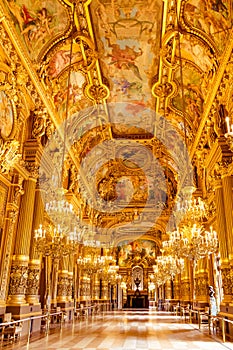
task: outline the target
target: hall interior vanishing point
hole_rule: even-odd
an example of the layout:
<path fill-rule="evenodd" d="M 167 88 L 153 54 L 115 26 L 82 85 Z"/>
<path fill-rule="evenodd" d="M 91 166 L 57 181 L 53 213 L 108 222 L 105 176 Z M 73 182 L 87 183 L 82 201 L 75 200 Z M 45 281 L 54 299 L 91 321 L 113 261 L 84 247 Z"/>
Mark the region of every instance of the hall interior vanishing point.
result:
<path fill-rule="evenodd" d="M 182 348 L 186 349 L 231 348 L 233 341 L 233 73 L 233 0 L 0 0 L 0 345 L 14 349 L 26 347 L 60 349 L 67 340 L 66 349 L 139 349 Z M 78 331 L 92 338 L 93 344 L 79 338 Z M 56 333 L 61 342 L 54 347 Z M 119 340 L 115 332 L 111 335 L 113 329 L 119 330 Z M 105 334 L 104 328 L 109 329 L 110 338 Z M 98 339 L 98 328 L 103 337 Z M 155 333 L 155 340 L 149 337 Z"/>

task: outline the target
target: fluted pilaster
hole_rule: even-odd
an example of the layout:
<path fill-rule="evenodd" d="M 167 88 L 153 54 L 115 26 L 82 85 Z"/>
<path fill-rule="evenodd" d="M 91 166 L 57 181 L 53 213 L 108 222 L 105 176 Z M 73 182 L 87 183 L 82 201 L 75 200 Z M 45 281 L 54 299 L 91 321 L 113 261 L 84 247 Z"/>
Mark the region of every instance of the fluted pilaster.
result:
<path fill-rule="evenodd" d="M 26 299 L 29 304 L 39 304 L 39 286 L 40 280 L 41 262 L 41 258 L 39 253 L 35 250 L 34 239 L 34 231 L 39 228 L 39 225 L 43 223 L 44 211 L 44 205 L 41 196 L 41 192 L 37 187 L 35 194 L 34 211 L 32 229 L 30 252 L 28 271 L 28 277 L 26 295 Z"/>
<path fill-rule="evenodd" d="M 232 177 L 230 176 L 225 176 L 222 178 L 223 190 L 224 208 L 226 224 L 226 242 L 227 246 L 228 256 L 230 262 L 233 261 L 233 214 L 232 216 L 233 210 L 233 195 L 232 188 L 233 184 Z"/>
<path fill-rule="evenodd" d="M 230 183 L 226 180 L 224 180 L 225 184 L 224 185 L 225 191 L 225 195 L 223 191 L 222 183 L 218 185 L 215 189 L 216 207 L 216 227 L 218 236 L 219 244 L 219 249 L 221 261 L 222 281 L 223 288 L 224 294 L 224 298 L 223 303 L 227 303 L 227 302 L 231 301 L 231 282 L 229 264 L 229 256 L 228 252 L 229 246 L 227 238 L 228 234 L 227 233 L 227 225 L 226 221 L 225 206 L 228 201 L 223 199 L 227 196 L 226 189 Z M 228 220 L 228 231 L 230 223 Z"/>
<path fill-rule="evenodd" d="M 24 194 L 22 197 L 18 221 L 16 238 L 14 252 L 11 269 L 8 302 L 9 305 L 15 305 L 26 304 L 26 300 L 25 297 L 27 281 L 28 273 L 28 268 L 30 248 L 32 227 L 35 195 L 36 181 L 33 177 L 28 180 L 24 180 Z"/>
<path fill-rule="evenodd" d="M 97 274 L 94 275 L 93 284 L 93 290 L 92 297 L 94 300 L 98 300 L 100 296 L 100 282 L 99 278 Z"/>

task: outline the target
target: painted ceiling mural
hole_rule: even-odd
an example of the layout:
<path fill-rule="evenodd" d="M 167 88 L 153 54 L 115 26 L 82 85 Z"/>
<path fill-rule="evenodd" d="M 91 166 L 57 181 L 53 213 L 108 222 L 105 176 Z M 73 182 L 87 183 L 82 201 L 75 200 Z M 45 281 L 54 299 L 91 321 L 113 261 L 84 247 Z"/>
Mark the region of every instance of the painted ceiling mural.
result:
<path fill-rule="evenodd" d="M 113 102 L 126 101 L 135 102 L 138 107 L 135 111 L 135 114 L 141 111 L 141 106 L 153 107 L 151 88 L 151 82 L 153 78 L 158 72 L 158 68 L 162 12 L 162 1 L 158 0 L 149 0 L 145 1 L 139 0 L 127 1 L 113 0 L 93 0 L 90 6 L 100 60 L 103 73 L 109 80 L 111 93 L 109 101 Z"/>
<path fill-rule="evenodd" d="M 186 158 L 184 136 L 186 134 L 190 143 L 198 129 L 205 107 L 206 97 L 218 72 L 232 25 L 233 11 L 233 0 L 184 0 L 180 1 L 144 0 L 85 0 L 76 2 L 74 27 L 71 32 L 72 1 L 64 0 L 1 0 L 5 5 L 8 16 L 15 28 L 18 42 L 19 37 L 23 43 L 24 53 L 30 58 L 32 74 L 37 73 L 49 101 L 62 116 L 63 121 L 67 115 L 75 116 L 75 125 L 68 125 L 77 138 L 72 147 L 76 160 L 75 165 L 70 161 L 68 189 L 78 197 L 83 187 L 81 176 L 77 175 L 81 162 L 85 171 L 85 181 L 90 188 L 96 188 L 100 199 L 105 200 L 109 198 L 118 200 L 120 209 L 130 202 L 129 206 L 108 217 L 101 212 L 97 214 L 105 227 L 115 229 L 115 236 L 124 235 L 132 236 L 135 231 L 137 237 L 141 237 L 141 225 L 155 231 L 155 219 L 149 210 L 161 204 L 162 209 L 168 209 L 168 199 L 175 200 L 178 190 L 178 175 L 183 172 Z M 14 122 L 13 110 L 6 91 L 0 90 L 0 100 L 3 119 L 7 113 L 9 120 L 2 131 L 6 138 L 11 135 Z M 181 5 L 180 20 L 179 51 L 177 35 L 177 20 L 174 9 L 177 3 Z M 139 223 L 137 216 L 146 199 L 151 201 Z M 119 141 L 116 147 L 100 144 L 106 141 Z M 98 109 L 100 105 L 104 112 L 102 117 Z M 136 217 L 134 227 L 131 221 L 132 216 Z M 72 58 L 70 56 L 70 47 L 73 42 Z M 146 181 L 142 174 L 143 170 L 148 176 Z M 96 124 L 97 113 L 101 125 Z M 67 100 L 69 100 L 69 113 L 67 113 Z M 91 96 L 91 88 L 96 93 Z M 182 61 L 182 80 L 180 67 Z M 99 141 L 100 147 L 95 148 Z M 72 66 L 69 72 L 69 62 Z"/>
<path fill-rule="evenodd" d="M 130 264 L 136 265 L 139 261 L 144 263 L 147 265 L 153 265 L 157 256 L 159 253 L 159 248 L 156 243 L 157 242 L 146 240 L 141 239 L 133 241 L 128 241 L 126 240 L 119 243 L 118 248 L 118 255 L 117 257 L 119 266 L 124 267 Z"/>
<path fill-rule="evenodd" d="M 197 29 L 198 31 L 206 34 L 206 39 L 213 42 L 216 49 L 221 52 L 224 48 L 230 32 L 231 27 L 232 29 L 233 11 L 233 5 L 232 0 L 188 0 L 185 5 L 184 12 L 184 18 L 190 26 Z"/>
<path fill-rule="evenodd" d="M 57 0 L 38 1 L 30 0 L 4 0 L 8 7 L 11 16 L 14 22 L 16 30 L 18 32 L 27 48 L 32 60 L 36 60 L 43 47 L 53 43 L 57 38 L 63 34 L 69 25 L 69 16 L 65 7 Z"/>

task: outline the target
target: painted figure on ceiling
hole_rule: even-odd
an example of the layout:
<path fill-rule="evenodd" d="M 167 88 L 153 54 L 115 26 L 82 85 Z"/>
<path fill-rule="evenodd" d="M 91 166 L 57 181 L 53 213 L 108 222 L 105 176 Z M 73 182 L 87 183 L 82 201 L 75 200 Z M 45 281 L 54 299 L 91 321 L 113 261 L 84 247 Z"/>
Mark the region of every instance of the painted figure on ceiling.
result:
<path fill-rule="evenodd" d="M 136 58 L 142 55 L 143 53 L 141 47 L 137 52 L 134 47 L 130 48 L 129 46 L 125 46 L 125 48 L 121 49 L 119 44 L 113 44 L 111 45 L 112 51 L 112 53 L 106 56 L 111 57 L 111 61 L 110 64 L 113 64 L 116 68 L 120 69 L 124 69 L 132 71 L 136 77 L 142 80 L 142 78 L 140 74 L 139 69 L 135 63 Z"/>

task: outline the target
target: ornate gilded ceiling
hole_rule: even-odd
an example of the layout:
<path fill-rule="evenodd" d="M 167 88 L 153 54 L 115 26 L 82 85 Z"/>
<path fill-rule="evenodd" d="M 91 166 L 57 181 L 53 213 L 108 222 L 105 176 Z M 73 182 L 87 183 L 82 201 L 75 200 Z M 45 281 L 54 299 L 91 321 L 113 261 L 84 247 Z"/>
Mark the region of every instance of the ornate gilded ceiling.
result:
<path fill-rule="evenodd" d="M 118 241 L 132 237 L 132 231 L 138 236 L 147 235 L 154 238 L 164 232 L 177 195 L 181 188 L 185 169 L 187 165 L 187 147 L 191 152 L 191 159 L 197 147 L 202 152 L 206 141 L 198 142 L 203 136 L 202 131 L 209 116 L 226 69 L 230 66 L 233 11 L 231 0 L 142 0 L 90 0 L 86 1 L 50 0 L 45 1 L 23 0 L 0 1 L 2 27 L 0 75 L 0 107 L 7 112 L 8 120 L 4 120 L 1 129 L 2 139 L 16 138 L 20 140 L 35 139 L 44 147 L 48 139 L 53 140 L 53 151 L 50 143 L 46 161 L 49 177 L 62 170 L 56 164 L 62 166 L 61 147 L 62 143 L 61 134 L 67 133 L 68 153 L 65 158 L 66 168 L 63 183 L 83 222 L 96 225 L 98 234 L 99 227 L 105 229 L 104 235 Z M 14 50 L 7 45 L 8 35 L 18 56 L 18 60 L 10 53 Z M 105 210 L 97 204 L 110 201 L 112 209 Z M 225 102 L 223 94 L 218 100 L 216 110 Z M 17 135 L 16 123 L 22 125 L 24 132 Z M 12 84 L 17 87 L 18 92 L 12 95 Z M 228 101 L 232 92 L 228 84 L 227 91 Z M 21 109 L 16 110 L 20 100 Z M 233 108 L 228 102 L 228 111 Z M 221 132 L 215 127 L 217 136 Z M 32 83 L 28 83 L 29 76 Z"/>

